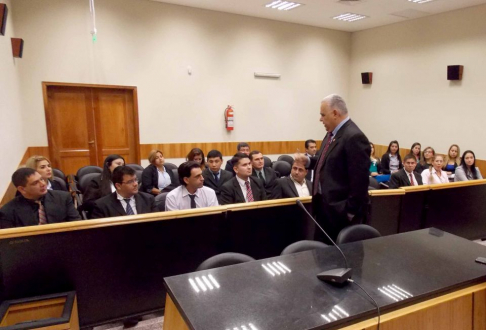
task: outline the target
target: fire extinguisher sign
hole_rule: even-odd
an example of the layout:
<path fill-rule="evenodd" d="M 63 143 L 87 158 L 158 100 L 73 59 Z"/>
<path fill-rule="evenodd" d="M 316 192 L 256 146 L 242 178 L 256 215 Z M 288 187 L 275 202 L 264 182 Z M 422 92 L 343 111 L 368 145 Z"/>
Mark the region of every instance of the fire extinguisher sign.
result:
<path fill-rule="evenodd" d="M 225 122 L 225 126 L 228 131 L 230 131 L 234 130 L 234 111 L 232 107 L 233 106 L 228 105 L 224 112 Z"/>

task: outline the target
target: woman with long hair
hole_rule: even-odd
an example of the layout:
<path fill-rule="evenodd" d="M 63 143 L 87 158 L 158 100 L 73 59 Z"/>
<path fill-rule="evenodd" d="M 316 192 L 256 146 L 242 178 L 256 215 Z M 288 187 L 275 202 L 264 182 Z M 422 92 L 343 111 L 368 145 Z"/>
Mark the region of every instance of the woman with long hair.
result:
<path fill-rule="evenodd" d="M 27 160 L 25 165 L 27 168 L 31 168 L 37 171 L 43 178 L 47 185 L 47 189 L 52 190 L 58 190 L 67 191 L 61 184 L 53 179 L 53 173 L 51 163 L 47 157 L 41 156 L 36 155 L 31 157 Z"/>
<path fill-rule="evenodd" d="M 371 163 L 369 171 L 371 176 L 375 177 L 381 174 L 381 166 L 380 159 L 375 156 L 375 148 L 373 143 L 371 141 L 370 143 L 371 150 L 370 159 Z"/>
<path fill-rule="evenodd" d="M 460 150 L 458 144 L 454 144 L 450 146 L 450 147 L 444 161 L 444 168 L 442 168 L 446 171 L 448 175 L 454 174 L 457 167 L 459 166 L 461 158 L 460 157 Z"/>
<path fill-rule="evenodd" d="M 475 156 L 474 151 L 468 150 L 463 153 L 461 160 L 461 165 L 456 168 L 455 176 L 453 181 L 464 181 L 482 179 L 482 176 L 478 168 L 475 164 Z"/>
<path fill-rule="evenodd" d="M 116 190 L 111 180 L 113 170 L 117 167 L 125 165 L 125 161 L 123 157 L 117 154 L 113 154 L 106 157 L 104 161 L 103 167 L 103 171 L 101 175 L 96 177 L 90 181 L 83 195 L 83 199 L 82 210 L 88 211 L 88 214 L 92 210 L 95 201 L 98 199 L 116 191 Z"/>
<path fill-rule="evenodd" d="M 421 164 L 421 165 L 424 170 L 429 168 L 433 166 L 432 165 L 433 158 L 435 155 L 435 150 L 431 147 L 426 147 L 423 151 L 422 156 L 423 154 L 423 158 Z"/>
<path fill-rule="evenodd" d="M 425 169 L 422 165 L 423 161 L 423 158 L 421 154 L 421 144 L 417 142 L 416 142 L 414 143 L 413 143 L 410 150 L 410 154 L 411 154 L 415 157 L 417 166 L 416 164 L 415 172 L 420 173 Z"/>
<path fill-rule="evenodd" d="M 200 164 L 201 170 L 204 170 L 206 167 L 205 160 L 205 156 L 202 150 L 198 148 L 193 148 L 188 154 L 186 158 L 186 161 L 194 161 Z"/>
<path fill-rule="evenodd" d="M 429 184 L 449 183 L 449 180 L 446 172 L 442 170 L 443 164 L 443 156 L 438 154 L 432 157 L 432 165 L 429 169 L 425 169 L 421 174 L 422 176 L 422 180 L 424 185 Z"/>
<path fill-rule="evenodd" d="M 395 141 L 391 141 L 386 152 L 381 159 L 381 167 L 384 174 L 390 174 L 396 172 L 403 167 L 403 166 L 399 152 L 399 146 L 398 141 L 394 140 Z"/>

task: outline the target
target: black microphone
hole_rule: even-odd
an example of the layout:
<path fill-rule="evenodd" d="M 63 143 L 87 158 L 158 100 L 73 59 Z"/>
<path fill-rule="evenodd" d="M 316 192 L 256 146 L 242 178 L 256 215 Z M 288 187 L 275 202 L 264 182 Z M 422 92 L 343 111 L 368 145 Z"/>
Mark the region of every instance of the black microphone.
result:
<path fill-rule="evenodd" d="M 326 281 L 334 283 L 339 284 L 347 283 L 351 277 L 352 273 L 352 269 L 348 267 L 348 262 L 346 257 L 342 251 L 339 247 L 330 237 L 326 232 L 319 224 L 313 216 L 309 213 L 300 200 L 297 200 L 296 202 L 298 206 L 304 210 L 307 215 L 311 218 L 318 227 L 332 243 L 336 247 L 343 257 L 345 262 L 345 268 L 339 268 L 333 269 L 326 271 L 317 274 L 317 278 L 323 281 Z"/>

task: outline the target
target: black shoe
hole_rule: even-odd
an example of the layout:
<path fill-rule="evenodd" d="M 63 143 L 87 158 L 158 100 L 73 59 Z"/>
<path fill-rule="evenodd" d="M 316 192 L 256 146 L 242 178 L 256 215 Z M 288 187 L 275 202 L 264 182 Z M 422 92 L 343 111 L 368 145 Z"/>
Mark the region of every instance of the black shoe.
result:
<path fill-rule="evenodd" d="M 134 317 L 132 318 L 126 319 L 123 324 L 124 324 L 124 328 L 128 328 L 135 327 L 142 319 L 142 317 Z"/>

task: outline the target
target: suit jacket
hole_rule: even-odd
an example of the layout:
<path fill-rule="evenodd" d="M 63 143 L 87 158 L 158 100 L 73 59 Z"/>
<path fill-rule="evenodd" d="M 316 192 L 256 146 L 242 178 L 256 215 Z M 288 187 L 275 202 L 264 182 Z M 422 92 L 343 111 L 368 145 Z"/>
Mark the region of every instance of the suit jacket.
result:
<path fill-rule="evenodd" d="M 329 132 L 325 137 L 322 143 L 319 157 L 314 157 L 310 158 L 310 165 L 316 172 L 318 163 L 320 157 L 325 157 L 319 174 L 319 178 L 321 189 L 321 195 L 317 194 L 313 197 L 313 206 L 317 203 L 325 210 L 327 221 L 341 228 L 349 224 L 349 214 L 357 216 L 361 216 L 365 215 L 367 211 L 370 158 L 371 148 L 368 139 L 352 120 L 348 120 L 338 131 L 324 156 L 323 151 L 327 142 L 329 137 Z"/>
<path fill-rule="evenodd" d="M 204 186 L 206 186 L 214 190 L 216 193 L 217 198 L 219 203 L 221 204 L 221 189 L 222 185 L 233 178 L 233 175 L 229 172 L 225 170 L 221 170 L 220 176 L 218 182 L 215 181 L 214 176 L 209 168 L 206 168 L 202 173 L 202 174 L 204 178 Z"/>
<path fill-rule="evenodd" d="M 381 169 L 384 175 L 385 174 L 389 174 L 391 173 L 389 164 L 390 162 L 390 157 L 388 153 L 386 153 L 382 156 L 381 161 Z M 402 169 L 403 167 L 400 154 L 397 154 L 399 163 L 399 169 Z"/>
<path fill-rule="evenodd" d="M 17 196 L 3 207 L 0 210 L 0 228 L 8 228 L 39 225 L 38 210 L 38 204 L 21 196 Z M 64 222 L 77 220 L 81 220 L 80 214 L 75 208 L 70 194 L 64 191 L 48 190 L 46 194 L 42 199 L 42 203 L 46 214 L 48 224 Z"/>
<path fill-rule="evenodd" d="M 115 192 L 111 194 L 99 199 L 95 202 L 93 210 L 91 214 L 91 219 L 110 217 L 123 216 L 127 216 L 126 212 L 121 203 L 117 198 L 117 193 Z M 137 214 L 142 214 L 146 213 L 157 212 L 154 202 L 154 198 L 152 195 L 140 192 L 134 196 L 136 205 Z"/>
<path fill-rule="evenodd" d="M 295 184 L 290 177 L 283 177 L 278 180 L 281 191 L 281 198 L 290 198 L 299 197 L 298 192 L 295 186 Z M 312 182 L 306 179 L 306 184 L 310 194 L 311 197 L 312 195 Z"/>
<path fill-rule="evenodd" d="M 225 170 L 229 172 L 234 176 L 237 174 L 234 172 L 233 165 L 231 161 L 232 160 L 228 160 L 225 166 Z"/>
<path fill-rule="evenodd" d="M 266 192 L 268 199 L 277 199 L 281 198 L 281 189 L 279 189 L 278 180 L 275 170 L 272 169 L 274 168 L 267 167 L 263 167 L 264 174 L 265 178 L 264 182 L 262 182 Z M 253 169 L 252 176 L 257 179 L 261 181 L 262 181 L 257 175 L 255 169 Z"/>
<path fill-rule="evenodd" d="M 403 168 L 391 175 L 389 183 L 389 188 L 394 189 L 405 186 L 411 186 L 408 175 Z M 420 185 L 424 184 L 423 183 L 422 178 L 420 174 L 414 171 L 413 173 L 414 175 L 414 180 Z"/>
<path fill-rule="evenodd" d="M 158 189 L 158 171 L 156 165 L 151 164 L 143 170 L 142 177 L 141 191 L 146 193 L 150 193 L 154 187 Z M 171 184 L 163 189 L 162 192 L 169 192 L 178 186 L 180 184 L 175 180 L 173 171 L 165 169 L 171 180 Z"/>
<path fill-rule="evenodd" d="M 225 183 L 221 188 L 221 205 L 239 203 L 246 203 L 243 192 L 236 177 L 234 177 Z M 254 178 L 250 176 L 250 185 L 253 193 L 254 201 L 268 200 L 262 182 L 258 179 Z"/>

